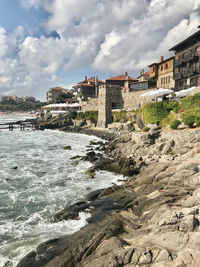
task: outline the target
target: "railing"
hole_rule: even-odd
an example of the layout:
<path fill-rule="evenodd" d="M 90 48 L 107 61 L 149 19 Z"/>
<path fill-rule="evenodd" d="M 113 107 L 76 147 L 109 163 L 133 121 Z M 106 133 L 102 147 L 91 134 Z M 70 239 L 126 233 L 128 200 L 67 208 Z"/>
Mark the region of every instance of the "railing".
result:
<path fill-rule="evenodd" d="M 0 130 L 7 129 L 10 131 L 14 131 L 12 130 L 16 129 L 24 130 L 28 128 L 34 129 L 37 129 L 37 124 L 35 119 L 31 120 L 19 121 L 13 122 L 1 123 L 0 126 Z"/>
<path fill-rule="evenodd" d="M 197 60 L 198 59 L 198 55 L 197 57 L 194 53 L 189 53 L 185 55 L 184 56 L 183 60 L 185 63 L 193 60 Z"/>

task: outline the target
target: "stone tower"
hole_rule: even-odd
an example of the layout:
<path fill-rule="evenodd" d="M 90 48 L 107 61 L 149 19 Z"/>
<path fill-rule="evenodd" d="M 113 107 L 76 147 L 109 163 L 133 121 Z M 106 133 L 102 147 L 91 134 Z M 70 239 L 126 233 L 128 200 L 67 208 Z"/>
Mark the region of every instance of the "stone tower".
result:
<path fill-rule="evenodd" d="M 110 122 L 111 124 L 112 122 L 112 105 L 111 92 L 110 92 L 112 89 L 109 85 L 103 84 L 99 87 L 98 107 L 98 118 L 97 127 L 106 128 Z"/>

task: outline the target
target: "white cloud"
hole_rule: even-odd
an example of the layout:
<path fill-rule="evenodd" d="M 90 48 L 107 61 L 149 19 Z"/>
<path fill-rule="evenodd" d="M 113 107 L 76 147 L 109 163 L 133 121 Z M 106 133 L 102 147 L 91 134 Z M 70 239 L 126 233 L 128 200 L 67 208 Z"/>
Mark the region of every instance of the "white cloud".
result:
<path fill-rule="evenodd" d="M 197 27 L 200 23 L 200 0 L 188 0 L 183 2 L 182 0 L 108 0 L 20 0 L 21 4 L 26 8 L 43 8 L 49 15 L 43 22 L 46 33 L 56 32 L 60 36 L 56 38 L 43 36 L 38 37 L 30 36 L 25 36 L 23 27 L 18 26 L 14 32 L 9 34 L 2 28 L 0 28 L 0 93 L 14 90 L 19 94 L 40 96 L 45 95 L 45 92 L 52 83 L 69 83 L 66 81 L 60 81 L 59 76 L 60 71 L 68 72 L 78 68 L 91 67 L 99 71 L 104 71 L 118 73 L 128 71 L 135 75 L 138 75 L 138 70 L 145 67 L 154 61 L 158 61 L 161 55 L 166 57 L 170 55 L 169 48 L 176 44 L 197 30 Z"/>

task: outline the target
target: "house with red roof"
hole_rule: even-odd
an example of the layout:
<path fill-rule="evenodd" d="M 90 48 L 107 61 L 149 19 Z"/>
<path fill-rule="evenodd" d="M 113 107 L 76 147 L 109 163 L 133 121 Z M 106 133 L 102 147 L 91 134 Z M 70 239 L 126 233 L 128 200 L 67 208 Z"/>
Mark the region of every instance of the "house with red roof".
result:
<path fill-rule="evenodd" d="M 131 83 L 136 82 L 139 80 L 134 78 L 133 78 L 129 76 L 128 77 L 128 72 L 125 72 L 125 74 L 117 75 L 119 76 L 112 77 L 108 79 L 106 79 L 106 84 L 113 85 L 117 85 L 117 86 L 129 88 L 130 84 Z"/>
<path fill-rule="evenodd" d="M 88 79 L 86 75 L 85 78 L 85 80 L 78 83 L 72 87 L 74 90 L 77 96 L 83 100 L 87 100 L 89 96 L 91 98 L 96 98 L 98 97 L 99 87 L 101 84 L 105 84 L 105 81 L 99 80 L 98 77 L 92 77 Z"/>

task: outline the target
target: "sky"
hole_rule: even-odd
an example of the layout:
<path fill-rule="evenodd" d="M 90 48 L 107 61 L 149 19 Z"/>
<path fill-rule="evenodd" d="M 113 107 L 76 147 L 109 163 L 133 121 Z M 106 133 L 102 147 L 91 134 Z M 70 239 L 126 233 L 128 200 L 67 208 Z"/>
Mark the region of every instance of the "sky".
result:
<path fill-rule="evenodd" d="M 148 70 L 147 66 L 154 62 L 159 62 L 160 56 L 169 57 L 174 54 L 169 49 L 198 30 L 197 27 L 200 23 L 200 0 L 0 0 L 0 95 L 33 96 L 40 100 L 45 100 L 47 91 L 52 87 L 59 86 L 70 89 L 75 84 L 83 80 L 85 76 L 97 76 L 103 80 L 112 76 L 128 72 L 131 77 L 138 77 L 141 69 Z"/>

